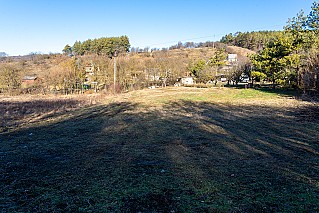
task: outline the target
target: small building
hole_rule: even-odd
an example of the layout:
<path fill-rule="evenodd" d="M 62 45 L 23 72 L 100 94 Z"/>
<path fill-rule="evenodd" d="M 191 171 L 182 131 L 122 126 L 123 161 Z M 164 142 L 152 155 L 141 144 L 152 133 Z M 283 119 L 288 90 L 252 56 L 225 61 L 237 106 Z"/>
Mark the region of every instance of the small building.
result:
<path fill-rule="evenodd" d="M 228 80 L 227 77 L 227 75 L 225 74 L 220 74 L 216 76 L 216 80 L 218 81 L 225 82 Z"/>
<path fill-rule="evenodd" d="M 184 85 L 193 85 L 194 83 L 194 79 L 192 78 L 194 77 L 189 76 L 181 78 L 181 84 Z"/>
<path fill-rule="evenodd" d="M 27 75 L 23 77 L 21 82 L 22 84 L 22 86 L 26 87 L 31 86 L 37 83 L 39 82 L 37 81 L 39 81 L 37 76 L 35 75 Z"/>
<path fill-rule="evenodd" d="M 86 74 L 90 75 L 94 75 L 94 66 L 86 66 L 85 69 Z"/>
<path fill-rule="evenodd" d="M 148 76 L 148 79 L 151 81 L 158 81 L 162 78 L 161 77 L 160 75 L 152 75 Z"/>
<path fill-rule="evenodd" d="M 100 70 L 98 66 L 94 66 L 94 64 L 92 63 L 85 66 L 85 78 L 84 85 L 86 85 L 86 88 L 96 88 L 97 82 L 95 85 L 95 77 L 94 77 L 96 73 L 94 72 L 99 72 Z"/>
<path fill-rule="evenodd" d="M 228 54 L 227 59 L 228 62 L 232 63 L 236 63 L 238 60 L 237 54 Z"/>

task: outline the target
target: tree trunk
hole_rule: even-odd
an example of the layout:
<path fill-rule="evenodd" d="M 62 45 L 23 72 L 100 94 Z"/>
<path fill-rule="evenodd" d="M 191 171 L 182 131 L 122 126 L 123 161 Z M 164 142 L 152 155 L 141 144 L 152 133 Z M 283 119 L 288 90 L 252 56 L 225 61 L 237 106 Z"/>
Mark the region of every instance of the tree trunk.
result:
<path fill-rule="evenodd" d="M 315 86 L 316 88 L 315 89 L 317 92 L 318 94 L 319 90 L 319 74 L 318 71 L 315 75 L 315 83 L 316 81 Z"/>
<path fill-rule="evenodd" d="M 275 90 L 275 76 L 273 72 L 272 79 L 272 89 Z"/>

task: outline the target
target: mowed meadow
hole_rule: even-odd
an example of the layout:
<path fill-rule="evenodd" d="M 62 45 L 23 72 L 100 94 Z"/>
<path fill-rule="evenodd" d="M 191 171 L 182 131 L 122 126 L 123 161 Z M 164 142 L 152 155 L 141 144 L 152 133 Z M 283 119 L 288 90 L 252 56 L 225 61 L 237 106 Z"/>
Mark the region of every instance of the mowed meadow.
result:
<path fill-rule="evenodd" d="M 319 102 L 303 100 L 288 92 L 246 89 L 220 88 L 190 88 L 180 87 L 136 91 L 112 96 L 94 95 L 72 96 L 36 96 L 0 97 L 0 207 L 3 212 L 319 212 Z"/>

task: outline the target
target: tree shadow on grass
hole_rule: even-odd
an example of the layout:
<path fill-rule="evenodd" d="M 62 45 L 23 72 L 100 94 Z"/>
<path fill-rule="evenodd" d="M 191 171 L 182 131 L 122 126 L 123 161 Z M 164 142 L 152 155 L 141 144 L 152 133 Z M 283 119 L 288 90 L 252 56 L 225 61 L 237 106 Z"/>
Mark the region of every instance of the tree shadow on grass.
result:
<path fill-rule="evenodd" d="M 55 99 L 49 100 L 51 99 L 44 100 L 38 99 L 40 100 L 20 101 L 0 101 L 0 133 L 3 132 L 10 131 L 10 129 L 14 129 L 18 127 L 22 126 L 27 123 L 34 123 L 38 122 L 42 119 L 46 119 L 50 117 L 56 117 L 59 115 L 65 114 L 68 111 L 79 108 L 86 105 L 84 101 L 73 99 Z"/>
<path fill-rule="evenodd" d="M 269 87 L 259 87 L 255 89 L 257 89 L 257 90 L 268 93 L 275 94 L 285 97 L 300 97 L 300 93 L 297 89 L 291 88 L 278 88 L 274 89 Z"/>
<path fill-rule="evenodd" d="M 319 208 L 315 204 L 318 200 L 318 164 L 319 160 L 318 127 L 316 120 L 309 120 L 302 124 L 298 123 L 299 113 L 295 117 L 293 112 L 277 108 L 249 106 L 242 107 L 225 105 L 216 105 L 204 103 L 181 102 L 183 103 L 174 103 L 171 107 L 178 110 L 177 114 L 190 113 L 187 118 L 193 122 L 199 124 L 199 128 L 192 132 L 189 137 L 197 135 L 198 139 L 185 141 L 192 141 L 188 147 L 192 147 L 195 151 L 191 156 L 200 156 L 196 168 L 202 167 L 209 179 L 215 179 L 219 188 L 231 203 L 236 202 L 236 208 L 240 211 L 276 211 L 284 209 L 288 206 L 287 211 L 298 208 L 310 210 Z M 305 201 L 303 196 L 312 198 Z M 315 190 L 308 194 L 310 188 Z M 301 199 L 305 203 L 297 203 Z M 246 204 L 240 200 L 247 200 Z M 185 160 L 190 163 L 193 160 Z M 198 146 L 195 142 L 199 142 Z"/>
<path fill-rule="evenodd" d="M 319 127 L 316 120 L 304 120 L 300 124 L 299 115 L 292 109 L 285 109 L 261 106 L 239 106 L 186 101 L 178 101 L 168 104 L 160 109 L 147 109 L 139 105 L 127 102 L 102 105 L 74 112 L 74 116 L 58 122 L 36 127 L 0 134 L 1 148 L 1 181 L 0 190 L 4 192 L 1 201 L 1 208 L 5 211 L 70 211 L 145 212 L 266 212 L 300 211 L 315 212 L 319 209 L 319 153 Z"/>

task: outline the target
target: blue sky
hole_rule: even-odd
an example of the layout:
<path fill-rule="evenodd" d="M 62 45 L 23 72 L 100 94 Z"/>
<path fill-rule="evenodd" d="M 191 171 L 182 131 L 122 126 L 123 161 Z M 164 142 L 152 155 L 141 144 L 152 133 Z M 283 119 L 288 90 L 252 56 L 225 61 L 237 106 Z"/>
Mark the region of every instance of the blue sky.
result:
<path fill-rule="evenodd" d="M 10 55 L 24 55 L 33 52 L 52 53 L 61 52 L 66 44 L 73 45 L 76 40 L 82 41 L 95 38 L 127 35 L 130 40 L 131 46 L 143 48 L 147 46 L 151 47 L 167 47 L 180 41 L 184 42 L 189 41 L 199 42 L 219 40 L 223 35 L 240 31 L 281 30 L 289 18 L 294 17 L 302 9 L 308 14 L 314 0 L 220 0 L 216 1 L 212 0 L 84 0 L 0 0 L 0 14 L 1 18 L 0 31 L 0 52 L 5 52 Z"/>

